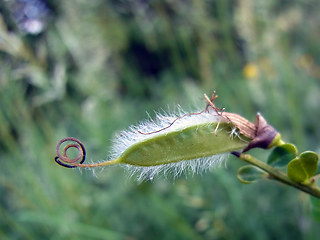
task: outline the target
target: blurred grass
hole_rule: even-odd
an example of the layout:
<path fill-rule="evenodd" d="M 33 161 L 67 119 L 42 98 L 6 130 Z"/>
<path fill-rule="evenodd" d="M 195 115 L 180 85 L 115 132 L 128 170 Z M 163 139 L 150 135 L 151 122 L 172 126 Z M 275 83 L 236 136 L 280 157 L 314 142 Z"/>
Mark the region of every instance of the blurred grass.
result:
<path fill-rule="evenodd" d="M 228 168 L 217 169 L 199 176 L 182 177 L 174 181 L 170 179 L 159 179 L 137 185 L 133 179 L 128 179 L 126 171 L 118 166 L 95 172 L 64 169 L 56 165 L 53 160 L 56 143 L 63 137 L 73 136 L 81 139 L 87 147 L 89 162 L 107 158 L 113 133 L 147 117 L 146 110 L 152 115 L 154 110 L 173 108 L 178 104 L 192 112 L 192 105 L 203 106 L 202 94 L 217 90 L 220 97 L 217 101 L 218 105 L 253 120 L 257 110 L 283 134 L 284 139 L 297 145 L 300 151 L 308 149 L 318 151 L 320 135 L 318 120 L 320 115 L 319 72 L 319 2 L 294 0 L 289 3 L 274 1 L 191 1 L 79 1 L 47 1 L 49 12 L 43 32 L 36 35 L 27 34 L 15 24 L 14 13 L 17 1 L 1 2 L 0 40 L 0 239 L 279 239 L 318 239 L 320 235 L 318 224 L 312 219 L 307 195 L 271 182 L 262 182 L 252 185 L 243 185 L 236 180 L 236 169 L 242 165 L 232 156 L 228 161 Z M 265 151 L 257 151 L 255 155 L 265 158 Z"/>

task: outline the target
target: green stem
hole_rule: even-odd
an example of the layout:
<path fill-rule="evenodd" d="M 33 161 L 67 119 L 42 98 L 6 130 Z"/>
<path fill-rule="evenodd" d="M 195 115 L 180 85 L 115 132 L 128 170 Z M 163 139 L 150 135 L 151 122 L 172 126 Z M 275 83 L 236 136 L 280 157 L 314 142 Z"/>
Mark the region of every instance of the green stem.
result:
<path fill-rule="evenodd" d="M 259 168 L 265 171 L 269 174 L 269 179 L 274 179 L 283 183 L 289 185 L 298 189 L 302 191 L 320 199 L 320 189 L 316 184 L 304 185 L 303 184 L 294 182 L 287 177 L 284 173 L 277 169 L 272 167 L 258 159 L 248 154 L 243 154 L 243 153 L 237 156 L 244 161 L 258 167 Z"/>

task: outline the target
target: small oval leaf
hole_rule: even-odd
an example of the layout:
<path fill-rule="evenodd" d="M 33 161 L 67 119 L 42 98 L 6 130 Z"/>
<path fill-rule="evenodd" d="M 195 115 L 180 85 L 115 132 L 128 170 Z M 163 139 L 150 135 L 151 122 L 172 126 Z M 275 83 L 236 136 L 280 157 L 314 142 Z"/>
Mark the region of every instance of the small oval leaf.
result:
<path fill-rule="evenodd" d="M 287 165 L 292 159 L 296 158 L 297 154 L 297 148 L 292 144 L 286 143 L 275 148 L 270 155 L 267 161 L 268 164 L 272 166 L 279 167 L 283 167 Z"/>
<path fill-rule="evenodd" d="M 306 151 L 300 154 L 300 160 L 304 162 L 304 166 L 309 177 L 310 177 L 314 176 L 317 171 L 318 167 L 319 157 L 317 153 L 310 151 Z"/>
<path fill-rule="evenodd" d="M 267 178 L 268 174 L 259 168 L 254 166 L 249 165 L 245 165 L 238 170 L 238 172 L 237 176 L 240 181 L 241 182 L 247 184 L 253 183 L 261 179 Z"/>
<path fill-rule="evenodd" d="M 318 166 L 319 157 L 316 153 L 309 151 L 305 151 L 307 152 L 304 152 L 298 157 L 292 160 L 288 165 L 288 171 L 287 169 L 288 176 L 292 181 L 296 182 L 301 183 L 307 180 L 313 176 L 317 172 Z"/>
<path fill-rule="evenodd" d="M 303 163 L 299 160 L 301 159 L 297 158 L 293 160 L 288 164 L 288 166 L 287 173 L 289 178 L 293 181 L 295 182 L 299 182 L 299 183 L 303 182 L 308 179 L 308 177 L 303 168 Z"/>

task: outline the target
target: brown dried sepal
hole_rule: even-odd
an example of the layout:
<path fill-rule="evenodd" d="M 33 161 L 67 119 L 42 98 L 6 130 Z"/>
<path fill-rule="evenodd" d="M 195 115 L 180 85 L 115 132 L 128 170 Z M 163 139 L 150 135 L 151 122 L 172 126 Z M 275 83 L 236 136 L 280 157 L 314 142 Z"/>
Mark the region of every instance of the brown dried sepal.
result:
<path fill-rule="evenodd" d="M 256 136 L 256 125 L 238 114 L 226 112 L 222 112 L 221 115 L 222 118 L 232 123 L 235 127 L 239 129 L 240 133 L 251 139 L 254 139 Z"/>
<path fill-rule="evenodd" d="M 249 144 L 243 151 L 243 153 L 253 148 L 261 148 L 266 149 L 270 147 L 276 138 L 276 137 L 280 135 L 272 126 L 268 124 L 264 118 L 258 113 L 255 120 L 255 124 L 249 121 L 243 117 L 237 114 L 225 112 L 220 115 L 233 124 L 233 125 L 239 129 L 240 133 L 253 140 Z"/>
<path fill-rule="evenodd" d="M 219 95 L 215 95 L 215 91 L 214 91 L 210 100 L 206 94 L 204 96 L 208 103 L 207 110 L 209 106 L 212 107 L 221 118 L 221 121 L 228 121 L 232 123 L 235 127 L 239 129 L 240 133 L 253 140 L 249 144 L 243 151 L 243 153 L 253 148 L 261 148 L 266 149 L 273 146 L 275 140 L 279 138 L 280 134 L 270 125 L 266 121 L 262 116 L 258 113 L 255 120 L 255 123 L 253 123 L 243 117 L 239 115 L 234 113 L 224 112 L 224 109 L 220 109 L 215 106 L 214 101 Z"/>

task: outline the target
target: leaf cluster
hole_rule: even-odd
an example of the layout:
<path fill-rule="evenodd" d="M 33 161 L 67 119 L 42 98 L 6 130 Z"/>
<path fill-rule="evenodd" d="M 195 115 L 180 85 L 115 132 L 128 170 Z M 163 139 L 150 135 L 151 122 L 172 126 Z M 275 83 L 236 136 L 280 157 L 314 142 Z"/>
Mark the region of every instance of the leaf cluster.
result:
<path fill-rule="evenodd" d="M 319 216 L 320 212 L 319 203 L 320 205 L 320 189 L 317 180 L 319 177 L 319 157 L 317 153 L 310 151 L 305 151 L 299 154 L 295 145 L 289 143 L 285 143 L 275 147 L 270 154 L 266 163 L 261 162 L 260 160 L 256 159 L 249 155 L 240 155 L 240 158 L 252 164 L 250 165 L 245 165 L 238 170 L 238 178 L 241 182 L 246 184 L 253 183 L 261 179 L 273 179 L 294 187 L 311 195 L 312 212 L 317 220 L 320 220 Z"/>

